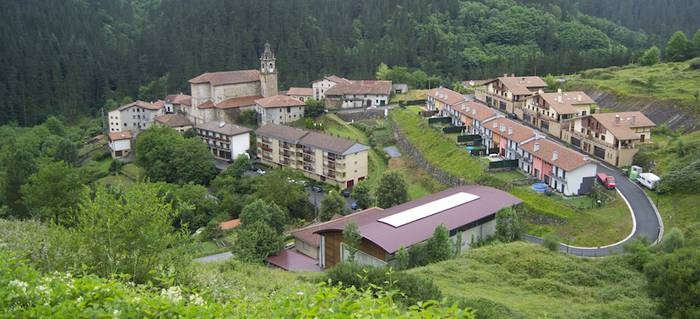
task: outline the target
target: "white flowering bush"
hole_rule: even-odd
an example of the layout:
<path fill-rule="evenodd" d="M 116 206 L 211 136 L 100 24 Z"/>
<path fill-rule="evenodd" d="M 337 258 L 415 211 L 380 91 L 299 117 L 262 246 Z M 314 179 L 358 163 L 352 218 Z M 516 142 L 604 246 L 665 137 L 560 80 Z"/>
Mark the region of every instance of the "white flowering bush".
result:
<path fill-rule="evenodd" d="M 472 309 L 460 309 L 456 306 L 445 306 L 435 301 L 421 302 L 407 309 L 394 301 L 394 293 L 370 289 L 363 291 L 328 286 L 324 284 L 316 286 L 300 286 L 301 290 L 286 294 L 270 294 L 268 299 L 254 300 L 244 297 L 232 299 L 222 302 L 210 302 L 205 292 L 196 293 L 178 286 L 157 290 L 150 286 L 128 285 L 118 281 L 105 279 L 93 275 L 74 277 L 67 273 L 42 273 L 26 265 L 23 261 L 0 248 L 0 318 L 194 318 L 464 318 L 475 319 Z"/>

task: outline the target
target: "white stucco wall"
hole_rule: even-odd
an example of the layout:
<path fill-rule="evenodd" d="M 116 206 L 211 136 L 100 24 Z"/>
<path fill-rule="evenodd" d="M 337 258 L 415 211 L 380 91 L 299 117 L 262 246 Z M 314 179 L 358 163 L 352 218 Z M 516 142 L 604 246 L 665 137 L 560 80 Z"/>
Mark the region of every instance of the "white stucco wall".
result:
<path fill-rule="evenodd" d="M 569 196 L 578 194 L 583 178 L 588 177 L 594 177 L 597 172 L 597 165 L 594 163 L 590 163 L 571 171 L 566 173 L 566 184 L 564 188 L 564 195 Z M 561 176 L 561 173 L 557 175 Z"/>
<path fill-rule="evenodd" d="M 232 157 L 231 158 L 235 160 L 238 156 L 244 154 L 249 149 L 250 143 L 250 134 L 248 133 L 232 136 L 230 140 L 231 149 L 231 153 Z"/>

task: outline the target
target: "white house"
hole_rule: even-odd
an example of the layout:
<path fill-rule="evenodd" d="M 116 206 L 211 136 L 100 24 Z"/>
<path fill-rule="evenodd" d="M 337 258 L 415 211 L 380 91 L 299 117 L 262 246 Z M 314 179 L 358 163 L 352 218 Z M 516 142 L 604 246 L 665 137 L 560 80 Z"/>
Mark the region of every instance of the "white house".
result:
<path fill-rule="evenodd" d="M 273 123 L 274 124 L 281 124 L 293 122 L 303 118 L 305 103 L 293 97 L 284 95 L 277 95 L 270 97 L 256 100 L 256 111 L 259 117 L 261 125 Z"/>
<path fill-rule="evenodd" d="M 588 157 L 561 145 L 543 138 L 539 138 L 526 142 L 521 145 L 522 155 L 519 162 L 520 169 L 525 173 L 543 182 L 553 189 L 567 196 L 576 195 L 581 195 L 590 193 L 595 181 L 597 170 L 597 164 Z"/>
<path fill-rule="evenodd" d="M 158 115 L 164 115 L 164 101 L 160 100 L 159 101 L 150 103 L 138 100 L 134 102 L 124 105 L 108 113 L 109 127 L 109 132 L 117 132 L 130 131 L 135 133 L 148 128 Z"/>
<path fill-rule="evenodd" d="M 132 135 L 128 130 L 123 132 L 110 132 L 108 135 L 108 139 L 110 151 L 113 158 L 124 158 L 128 156 L 131 151 L 131 143 Z"/>
<path fill-rule="evenodd" d="M 195 129 L 197 133 L 208 146 L 213 156 L 219 159 L 230 161 L 236 159 L 239 155 L 246 154 L 250 146 L 250 135 L 251 129 L 244 127 L 223 122 L 216 122 L 212 121 L 196 126 Z"/>

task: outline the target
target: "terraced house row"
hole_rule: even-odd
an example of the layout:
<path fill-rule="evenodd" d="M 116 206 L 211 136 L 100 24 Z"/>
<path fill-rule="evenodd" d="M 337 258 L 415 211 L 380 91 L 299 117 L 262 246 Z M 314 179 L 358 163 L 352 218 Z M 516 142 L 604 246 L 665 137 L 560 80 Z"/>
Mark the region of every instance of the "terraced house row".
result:
<path fill-rule="evenodd" d="M 369 147 L 351 140 L 336 137 L 320 133 L 274 124 L 268 124 L 256 130 L 257 141 L 257 152 L 262 162 L 272 166 L 293 168 L 301 171 L 307 176 L 328 183 L 350 188 L 366 178 L 368 174 L 368 155 Z"/>
<path fill-rule="evenodd" d="M 598 113 L 595 101 L 582 91 L 564 92 L 560 90 L 556 92 L 545 92 L 547 85 L 541 78 L 532 76 L 520 77 L 511 74 L 488 81 L 474 90 L 476 99 L 495 109 L 505 112 L 522 121 L 572 145 L 601 160 L 618 167 L 631 166 L 633 158 L 643 144 L 651 143 L 651 129 L 656 125 L 640 112 Z"/>

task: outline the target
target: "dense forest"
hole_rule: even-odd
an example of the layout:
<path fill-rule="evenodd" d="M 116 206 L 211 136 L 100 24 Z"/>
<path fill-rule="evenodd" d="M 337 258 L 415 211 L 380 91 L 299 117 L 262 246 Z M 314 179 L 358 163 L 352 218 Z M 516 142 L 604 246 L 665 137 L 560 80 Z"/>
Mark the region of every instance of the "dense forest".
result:
<path fill-rule="evenodd" d="M 127 96 L 133 98 L 153 98 L 154 92 L 138 88 L 160 87 L 159 91 L 188 91 L 187 79 L 202 72 L 256 67 L 260 50 L 268 40 L 278 55 L 281 87 L 306 85 L 321 75 L 333 73 L 355 78 L 372 77 L 379 63 L 421 69 L 430 75 L 440 77 L 446 83 L 459 79 L 485 78 L 505 73 L 534 74 L 558 73 L 627 63 L 633 55 L 649 46 L 649 37 L 644 33 L 631 30 L 602 18 L 581 14 L 573 0 L 532 1 L 528 0 L 389 0 L 385 1 L 301 0 L 230 1 L 154 0 L 26 0 L 0 2 L 0 38 L 4 44 L 0 51 L 0 123 L 16 122 L 21 125 L 41 123 L 48 115 L 57 114 L 70 118 L 98 113 L 108 100 L 121 101 Z M 635 29 L 647 30 L 646 26 L 635 25 L 613 15 L 626 9 L 623 5 L 614 6 L 608 2 L 588 0 L 578 3 L 584 12 L 609 18 Z M 667 31 L 652 27 L 648 32 Z M 653 12 L 663 16 L 666 11 Z M 645 11 L 639 17 L 651 14 Z"/>

